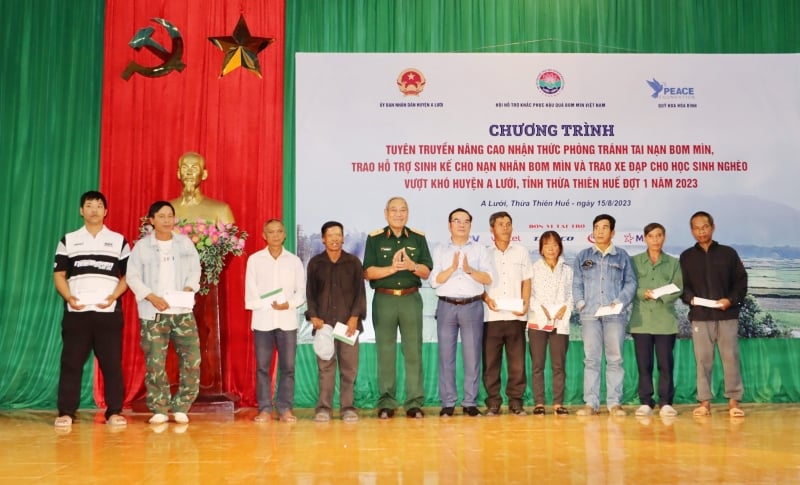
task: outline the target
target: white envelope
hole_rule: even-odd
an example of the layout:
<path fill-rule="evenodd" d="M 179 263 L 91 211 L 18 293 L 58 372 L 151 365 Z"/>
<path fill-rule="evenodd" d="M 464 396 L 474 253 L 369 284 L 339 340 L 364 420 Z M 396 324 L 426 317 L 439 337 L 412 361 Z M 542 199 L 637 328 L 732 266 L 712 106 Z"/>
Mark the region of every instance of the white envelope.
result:
<path fill-rule="evenodd" d="M 104 291 L 83 291 L 74 295 L 78 300 L 78 305 L 90 305 L 107 304 L 107 299 L 106 299 L 109 295 L 109 293 Z"/>
<path fill-rule="evenodd" d="M 620 314 L 624 306 L 624 305 L 620 304 L 611 305 L 603 306 L 599 307 L 594 316 L 599 317 Z"/>
<path fill-rule="evenodd" d="M 194 292 L 188 291 L 166 291 L 164 294 L 164 298 L 171 308 L 193 308 L 195 303 Z"/>
<path fill-rule="evenodd" d="M 705 307 L 712 308 L 716 309 L 721 308 L 721 304 L 719 304 L 717 300 L 714 300 L 697 297 L 692 298 L 692 304 Z"/>
<path fill-rule="evenodd" d="M 519 313 L 523 311 L 524 305 L 522 298 L 501 298 L 503 297 L 495 299 L 495 303 L 498 310 L 503 311 L 508 311 L 515 312 Z"/>
<path fill-rule="evenodd" d="M 360 332 L 357 328 L 352 336 L 347 336 L 346 334 L 348 327 L 344 324 L 340 322 L 337 322 L 333 330 L 333 337 L 349 345 L 354 345 Z"/>
<path fill-rule="evenodd" d="M 652 290 L 654 300 L 662 296 L 666 295 L 680 292 L 680 288 L 673 283 L 669 284 Z"/>

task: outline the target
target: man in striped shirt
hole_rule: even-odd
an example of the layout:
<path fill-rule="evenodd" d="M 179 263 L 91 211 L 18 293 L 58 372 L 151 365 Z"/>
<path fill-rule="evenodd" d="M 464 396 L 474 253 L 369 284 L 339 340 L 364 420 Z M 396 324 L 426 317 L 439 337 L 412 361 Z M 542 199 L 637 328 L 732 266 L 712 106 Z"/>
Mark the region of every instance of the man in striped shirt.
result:
<path fill-rule="evenodd" d="M 58 392 L 58 416 L 54 423 L 57 428 L 70 428 L 79 406 L 83 367 L 91 350 L 97 357 L 104 380 L 105 399 L 107 407 L 105 414 L 107 424 L 114 426 L 126 426 L 126 419 L 121 415 L 124 395 L 121 360 L 123 320 L 121 302 L 117 301 L 127 289 L 125 275 L 130 246 L 121 234 L 111 231 L 103 224 L 107 211 L 106 197 L 98 191 L 88 191 L 81 196 L 80 213 L 84 220 L 83 227 L 62 237 L 56 251 L 54 267 L 54 281 L 56 289 L 65 302 L 62 324 L 62 338 L 63 344 Z"/>

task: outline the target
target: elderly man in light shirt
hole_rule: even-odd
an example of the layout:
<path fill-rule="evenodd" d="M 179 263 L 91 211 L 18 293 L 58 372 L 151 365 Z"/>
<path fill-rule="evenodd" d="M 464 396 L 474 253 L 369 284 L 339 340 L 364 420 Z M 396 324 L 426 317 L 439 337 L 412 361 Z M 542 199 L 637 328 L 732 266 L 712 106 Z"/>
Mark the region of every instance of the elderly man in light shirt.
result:
<path fill-rule="evenodd" d="M 271 421 L 273 413 L 273 390 L 271 370 L 274 353 L 277 349 L 280 377 L 275 398 L 279 419 L 283 422 L 293 423 L 297 421 L 293 413 L 295 359 L 296 353 L 298 322 L 296 309 L 305 303 L 305 275 L 302 261 L 283 247 L 286 236 L 284 225 L 280 220 L 272 219 L 264 224 L 263 235 L 268 247 L 251 255 L 247 260 L 245 287 L 245 308 L 252 311 L 251 328 L 253 328 L 257 371 L 257 393 L 259 412 L 253 419 L 257 422 Z"/>

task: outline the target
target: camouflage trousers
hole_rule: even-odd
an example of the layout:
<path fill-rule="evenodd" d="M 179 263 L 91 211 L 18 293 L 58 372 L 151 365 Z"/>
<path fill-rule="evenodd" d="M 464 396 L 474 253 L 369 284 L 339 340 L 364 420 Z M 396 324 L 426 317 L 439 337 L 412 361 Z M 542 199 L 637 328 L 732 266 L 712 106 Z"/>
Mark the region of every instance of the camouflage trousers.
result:
<path fill-rule="evenodd" d="M 166 414 L 170 411 L 187 413 L 199 393 L 200 375 L 200 362 L 199 335 L 193 313 L 184 314 L 157 314 L 155 320 L 140 319 L 140 342 L 145 358 L 146 371 L 145 382 L 147 392 L 146 401 L 149 409 L 154 413 Z M 178 356 L 180 377 L 178 390 L 174 397 L 171 393 L 169 380 L 166 370 L 167 351 L 171 340 Z"/>

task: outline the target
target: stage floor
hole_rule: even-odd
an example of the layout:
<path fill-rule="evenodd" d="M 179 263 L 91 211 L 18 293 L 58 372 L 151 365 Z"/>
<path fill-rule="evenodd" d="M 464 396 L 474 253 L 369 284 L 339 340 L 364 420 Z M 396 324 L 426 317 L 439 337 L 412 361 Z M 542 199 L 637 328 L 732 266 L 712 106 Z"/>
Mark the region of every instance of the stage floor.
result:
<path fill-rule="evenodd" d="M 54 413 L 41 411 L 0 411 L 0 483 L 122 483 L 126 484 L 193 483 L 380 484 L 564 483 L 568 484 L 679 483 L 772 484 L 800 483 L 800 405 L 745 404 L 746 418 L 729 418 L 724 405 L 716 405 L 710 418 L 694 418 L 689 405 L 676 406 L 681 415 L 671 419 L 633 417 L 634 406 L 627 407 L 628 417 L 576 417 L 572 406 L 570 416 L 510 416 L 472 418 L 459 415 L 439 419 L 438 408 L 426 409 L 426 419 L 412 420 L 401 414 L 390 421 L 377 420 L 374 410 L 362 410 L 360 423 L 346 424 L 336 418 L 326 425 L 312 422 L 312 409 L 297 410 L 298 423 L 253 423 L 255 408 L 241 409 L 232 415 L 193 414 L 189 425 L 148 425 L 149 414 L 126 413 L 129 425 L 117 430 L 104 425 L 102 413 L 83 411 L 68 433 L 53 428 Z"/>

